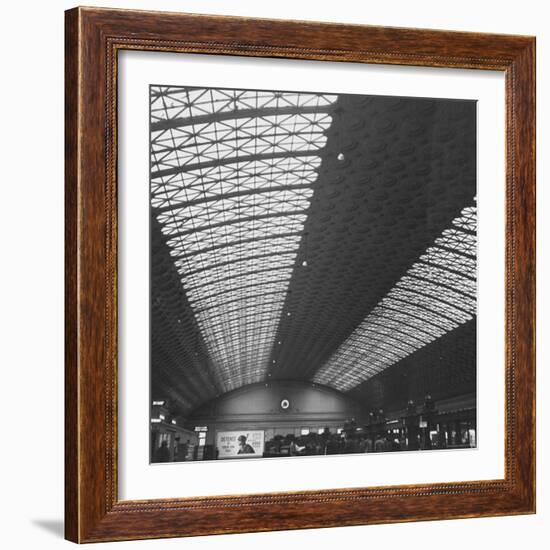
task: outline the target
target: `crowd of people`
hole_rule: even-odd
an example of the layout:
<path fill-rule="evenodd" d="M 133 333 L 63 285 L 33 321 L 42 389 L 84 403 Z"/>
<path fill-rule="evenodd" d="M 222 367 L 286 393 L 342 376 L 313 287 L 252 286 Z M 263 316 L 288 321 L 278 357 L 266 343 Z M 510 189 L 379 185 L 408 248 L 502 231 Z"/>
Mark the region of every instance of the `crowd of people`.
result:
<path fill-rule="evenodd" d="M 315 433 L 299 436 L 291 434 L 284 436 L 278 435 L 266 442 L 264 456 L 297 456 L 328 455 L 352 453 L 381 452 L 407 450 L 405 438 L 391 432 L 381 432 L 375 435 L 368 434 L 361 431 L 351 430 L 345 430 L 340 433 L 335 433 L 326 428 L 321 434 Z"/>

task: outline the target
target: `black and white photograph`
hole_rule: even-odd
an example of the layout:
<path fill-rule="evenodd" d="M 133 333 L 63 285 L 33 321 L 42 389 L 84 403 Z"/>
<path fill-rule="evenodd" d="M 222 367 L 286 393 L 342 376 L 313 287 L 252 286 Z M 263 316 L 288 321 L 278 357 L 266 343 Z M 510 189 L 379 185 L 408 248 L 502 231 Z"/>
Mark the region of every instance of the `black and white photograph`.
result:
<path fill-rule="evenodd" d="M 500 550 L 547 549 L 550 520 L 549 425 L 550 298 L 550 232 L 549 149 L 550 37 L 546 3 L 528 0 L 521 3 L 423 0 L 416 2 L 200 0 L 93 0 L 83 5 L 66 0 L 57 3 L 30 1 L 3 5 L 3 128 L 2 275 L 4 419 L 8 421 L 2 458 L 2 540 L 5 549 L 67 550 L 70 544 L 165 550 L 184 544 L 184 550 L 330 550 L 357 547 L 460 550 L 496 545 Z"/>
<path fill-rule="evenodd" d="M 476 100 L 198 87 L 150 84 L 150 459 L 152 463 L 469 449 L 477 447 L 476 336 L 477 287 Z"/>

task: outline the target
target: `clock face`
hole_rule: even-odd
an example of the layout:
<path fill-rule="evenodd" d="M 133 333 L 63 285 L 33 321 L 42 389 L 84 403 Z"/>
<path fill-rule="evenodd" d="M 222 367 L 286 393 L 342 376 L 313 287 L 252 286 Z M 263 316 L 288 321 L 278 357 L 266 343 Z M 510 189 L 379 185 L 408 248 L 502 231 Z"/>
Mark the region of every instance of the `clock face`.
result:
<path fill-rule="evenodd" d="M 287 399 L 282 399 L 280 405 L 283 410 L 287 410 L 289 408 L 290 404 L 289 400 Z"/>

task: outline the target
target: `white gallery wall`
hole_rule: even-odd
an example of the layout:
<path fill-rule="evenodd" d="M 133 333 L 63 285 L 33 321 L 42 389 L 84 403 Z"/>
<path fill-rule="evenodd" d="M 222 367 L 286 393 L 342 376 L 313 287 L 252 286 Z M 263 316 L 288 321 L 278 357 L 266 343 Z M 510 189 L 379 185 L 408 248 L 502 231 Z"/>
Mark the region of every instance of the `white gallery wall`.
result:
<path fill-rule="evenodd" d="M 2 255 L 0 272 L 1 372 L 3 434 L 0 458 L 2 546 L 6 548 L 68 548 L 72 544 L 63 540 L 63 92 L 63 11 L 77 4 L 65 1 L 4 3 L 2 13 L 2 71 L 0 129 L 2 167 L 0 213 Z M 547 99 L 550 95 L 550 12 L 545 1 L 524 0 L 520 3 L 507 0 L 444 2 L 433 0 L 396 0 L 376 3 L 353 0 L 279 0 L 272 2 L 245 0 L 141 0 L 90 2 L 84 4 L 126 8 L 330 21 L 536 35 L 538 75 L 538 256 L 538 349 L 538 515 L 528 516 L 374 526 L 122 543 L 116 548 L 195 548 L 203 550 L 256 548 L 353 547 L 428 549 L 480 548 L 489 544 L 502 550 L 528 546 L 532 550 L 547 548 L 550 535 L 550 448 L 547 435 L 550 418 L 550 376 L 543 370 L 550 357 L 548 341 L 548 295 L 543 285 L 550 256 L 549 222 L 544 220 L 545 209 L 550 209 L 550 195 L 543 185 L 549 174 L 550 121 Z"/>

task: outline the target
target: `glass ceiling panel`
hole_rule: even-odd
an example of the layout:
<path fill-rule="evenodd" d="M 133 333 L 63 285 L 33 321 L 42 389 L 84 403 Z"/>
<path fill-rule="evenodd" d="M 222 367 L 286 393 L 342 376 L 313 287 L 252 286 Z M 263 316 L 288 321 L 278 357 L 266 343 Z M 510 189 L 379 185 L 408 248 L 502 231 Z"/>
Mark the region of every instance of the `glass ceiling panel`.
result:
<path fill-rule="evenodd" d="M 476 314 L 476 206 L 463 208 L 460 216 L 453 220 L 451 229 L 447 229 L 405 274 L 315 375 L 314 382 L 331 386 L 343 391 L 347 391 L 389 367 L 453 329 L 473 318 Z"/>
<path fill-rule="evenodd" d="M 156 168 L 170 167 L 173 161 L 177 159 L 179 167 L 216 160 L 270 153 L 305 151 L 324 146 L 326 141 L 323 126 L 331 117 L 327 114 L 319 114 L 257 117 L 245 119 L 210 123 L 177 129 L 173 129 L 173 133 L 179 138 L 177 147 L 173 147 L 173 137 L 166 131 L 163 136 L 155 140 L 158 145 Z"/>
<path fill-rule="evenodd" d="M 206 345 L 224 391 L 262 380 L 266 374 L 271 351 L 296 258 L 321 160 L 320 152 L 326 145 L 326 133 L 332 122 L 331 111 L 338 96 L 318 94 L 170 87 L 151 87 L 151 202 L 154 214 L 159 222 Z"/>

